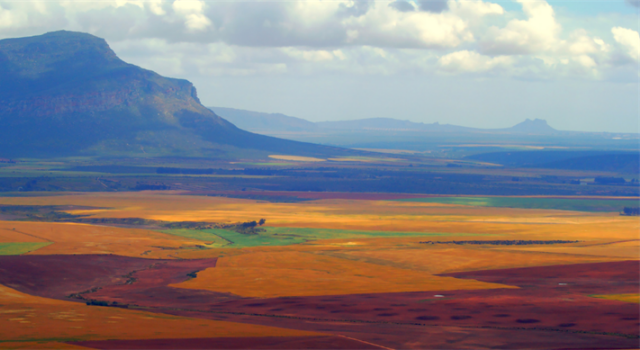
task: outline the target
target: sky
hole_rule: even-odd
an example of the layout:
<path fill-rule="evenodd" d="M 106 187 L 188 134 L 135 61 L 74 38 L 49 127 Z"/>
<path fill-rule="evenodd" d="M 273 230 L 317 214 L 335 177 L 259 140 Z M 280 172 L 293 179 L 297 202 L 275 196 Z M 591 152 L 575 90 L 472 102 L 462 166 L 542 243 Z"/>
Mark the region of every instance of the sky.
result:
<path fill-rule="evenodd" d="M 171 77 L 193 81 L 203 105 L 285 114 L 313 121 L 340 120 L 385 117 L 429 123 L 436 122 L 484 128 L 509 127 L 528 118 L 545 119 L 555 129 L 566 130 L 616 132 L 638 132 L 640 104 L 640 48 L 639 23 L 640 0 L 518 0 L 514 1 L 446 0 L 397 0 L 393 1 L 341 0 L 220 1 L 214 0 L 158 0 L 30 1 L 0 0 L 0 39 L 37 35 L 56 30 L 82 31 L 104 38 L 123 60 Z"/>

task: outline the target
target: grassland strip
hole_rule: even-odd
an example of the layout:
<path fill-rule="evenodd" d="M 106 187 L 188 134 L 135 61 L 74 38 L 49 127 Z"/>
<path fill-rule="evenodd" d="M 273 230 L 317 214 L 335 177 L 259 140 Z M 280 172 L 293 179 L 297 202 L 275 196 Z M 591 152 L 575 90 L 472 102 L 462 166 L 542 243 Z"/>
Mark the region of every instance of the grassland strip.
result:
<path fill-rule="evenodd" d="M 0 243 L 0 255 L 19 255 L 34 251 L 49 245 L 54 242 L 10 242 L 8 243 Z"/>
<path fill-rule="evenodd" d="M 236 248 L 254 247 L 265 246 L 283 246 L 306 243 L 306 242 L 330 239 L 382 238 L 393 237 L 418 237 L 451 235 L 447 233 L 378 231 L 330 229 L 285 227 L 261 227 L 266 231 L 255 234 L 247 234 L 225 229 L 185 229 L 157 230 L 161 232 L 188 238 L 201 240 L 207 242 L 213 242 L 213 247 Z"/>

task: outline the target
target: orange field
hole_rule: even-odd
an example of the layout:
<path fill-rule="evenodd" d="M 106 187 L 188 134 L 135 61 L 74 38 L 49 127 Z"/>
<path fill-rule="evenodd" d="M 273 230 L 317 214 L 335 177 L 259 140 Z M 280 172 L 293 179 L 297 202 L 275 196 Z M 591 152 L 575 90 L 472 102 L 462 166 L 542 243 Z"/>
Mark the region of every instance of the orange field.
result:
<path fill-rule="evenodd" d="M 403 268 L 431 273 L 447 273 L 465 271 L 555 265 L 595 262 L 615 261 L 615 258 L 576 254 L 557 254 L 542 252 L 512 250 L 508 247 L 502 248 L 493 246 L 488 247 L 439 245 L 428 245 L 420 248 L 362 250 L 342 251 L 335 255 L 346 259 L 360 261 L 371 261 L 380 264 L 386 264 Z"/>
<path fill-rule="evenodd" d="M 80 303 L 62 301 L 31 296 L 0 285 L 0 348 L 15 348 L 19 343 L 32 344 L 42 343 L 58 342 L 84 340 L 121 339 L 187 338 L 210 337 L 227 337 L 294 336 L 317 335 L 317 333 L 299 331 L 270 327 L 249 325 L 229 322 L 195 319 L 123 309 L 87 306 Z"/>
<path fill-rule="evenodd" d="M 640 256 L 640 221 L 636 218 L 604 213 L 477 207 L 431 203 L 332 199 L 316 200 L 297 203 L 272 203 L 264 201 L 188 195 L 167 191 L 157 192 L 69 194 L 60 196 L 0 198 L 0 204 L 23 205 L 70 205 L 86 207 L 68 213 L 96 218 L 139 218 L 168 221 L 200 221 L 234 223 L 266 218 L 266 226 L 285 228 L 274 231 L 284 235 L 302 235 L 286 228 L 333 229 L 403 233 L 393 236 L 357 234 L 344 238 L 326 233 L 331 239 L 298 240 L 295 244 L 281 245 L 267 243 L 241 246 L 209 245 L 194 236 L 163 233 L 151 229 L 114 227 L 83 224 L 16 221 L 0 221 L 0 243 L 53 242 L 25 255 L 72 254 L 112 254 L 132 257 L 176 259 L 219 258 L 214 266 L 170 283 L 181 293 L 218 292 L 236 298 L 310 297 L 380 293 L 490 290 L 522 290 L 516 286 L 464 278 L 439 276 L 448 273 L 495 269 L 638 260 Z M 0 285 L 0 348 L 80 348 L 64 342 L 82 340 L 286 336 L 310 335 L 315 333 L 237 323 L 188 318 L 120 308 L 91 306 L 73 302 L 34 297 Z M 456 240 L 563 240 L 580 242 L 540 245 L 494 245 L 422 244 L 421 241 L 452 241 Z M 638 294 L 591 295 L 603 302 L 638 302 Z"/>
<path fill-rule="evenodd" d="M 173 286 L 175 287 L 210 290 L 220 292 L 225 292 L 248 297 L 270 297 L 378 293 L 441 290 L 511 288 L 513 287 L 470 280 L 460 280 L 452 278 L 434 276 L 427 273 L 368 263 L 347 260 L 318 254 L 295 252 L 259 252 L 219 259 L 217 266 L 199 273 L 197 278 Z"/>
<path fill-rule="evenodd" d="M 520 235 L 533 239 L 546 239 L 561 236 L 567 239 L 602 240 L 613 240 L 638 239 L 640 224 L 636 218 L 619 216 L 614 213 L 592 213 L 550 210 L 473 207 L 430 203 L 352 200 L 320 200 L 297 203 L 270 203 L 261 201 L 201 196 L 190 196 L 168 191 L 164 193 L 154 192 L 130 193 L 106 193 L 43 197 L 0 198 L 0 204 L 27 205 L 72 205 L 97 207 L 102 209 L 72 210 L 68 213 L 110 218 L 140 218 L 171 221 L 197 221 L 240 222 L 266 217 L 268 226 L 277 226 L 390 231 L 466 233 L 502 235 Z"/>
<path fill-rule="evenodd" d="M 621 294 L 599 295 L 591 295 L 594 297 L 611 300 L 621 301 L 625 302 L 634 303 L 640 303 L 640 294 L 634 293 L 636 294 Z"/>
<path fill-rule="evenodd" d="M 172 251 L 181 247 L 192 247 L 203 242 L 148 230 L 110 227 L 70 223 L 24 222 L 6 221 L 0 221 L 0 242 L 54 242 L 54 243 L 31 253 L 44 255 L 51 254 L 114 254 L 141 257 L 139 256 L 169 257 Z"/>

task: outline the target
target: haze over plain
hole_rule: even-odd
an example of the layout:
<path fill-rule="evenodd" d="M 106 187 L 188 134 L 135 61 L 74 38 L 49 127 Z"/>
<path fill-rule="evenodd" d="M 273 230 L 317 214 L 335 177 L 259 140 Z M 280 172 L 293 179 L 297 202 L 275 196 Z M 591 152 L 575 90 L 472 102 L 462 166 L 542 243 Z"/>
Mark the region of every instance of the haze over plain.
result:
<path fill-rule="evenodd" d="M 506 2 L 429 1 L 363 2 L 358 1 L 228 2 L 179 0 L 175 1 L 31 2 L 0 1 L 0 38 L 34 35 L 61 29 L 83 31 L 105 38 L 117 54 L 125 60 L 167 76 L 188 79 L 197 87 L 203 104 L 269 112 L 278 112 L 316 121 L 390 117 L 428 123 L 436 122 L 482 128 L 507 128 L 529 118 L 545 118 L 553 128 L 564 130 L 626 132 L 638 130 L 638 52 L 640 45 L 637 1 L 615 1 L 604 3 L 537 1 Z"/>

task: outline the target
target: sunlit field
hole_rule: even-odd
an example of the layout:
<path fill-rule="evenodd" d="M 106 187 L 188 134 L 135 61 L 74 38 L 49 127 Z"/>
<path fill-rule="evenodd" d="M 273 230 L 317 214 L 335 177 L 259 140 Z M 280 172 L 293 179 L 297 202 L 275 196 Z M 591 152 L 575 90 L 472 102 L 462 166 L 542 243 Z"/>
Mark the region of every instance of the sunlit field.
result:
<path fill-rule="evenodd" d="M 637 282 L 617 279 L 637 272 L 640 246 L 640 223 L 636 217 L 622 216 L 616 212 L 588 210 L 589 198 L 535 198 L 547 208 L 503 207 L 517 198 L 497 199 L 478 205 L 479 199 L 411 201 L 347 199 L 324 199 L 289 203 L 162 192 L 96 193 L 0 198 L 0 204 L 29 208 L 57 208 L 49 221 L 35 215 L 0 222 L 0 273 L 2 286 L 2 348 L 105 346 L 153 346 L 153 339 L 216 339 L 224 348 L 226 339 L 274 339 L 276 349 L 286 342 L 343 342 L 341 348 L 408 344 L 406 339 L 421 339 L 412 327 L 430 326 L 463 327 L 475 332 L 497 323 L 496 329 L 519 327 L 506 338 L 523 336 L 534 341 L 543 341 L 528 328 L 570 329 L 577 338 L 581 332 L 595 332 L 604 344 L 615 344 L 618 339 L 605 334 L 623 334 L 626 339 L 637 339 Z M 376 335 L 375 326 L 392 322 L 403 339 Z M 593 315 L 579 315 L 585 307 L 597 314 L 621 313 L 616 320 L 608 319 L 608 326 L 594 321 Z M 17 280 L 9 268 L 32 272 L 32 276 L 53 276 L 34 284 L 28 278 Z M 117 270 L 93 269 L 99 256 L 114 260 Z M 249 231 L 239 230 L 237 224 L 265 219 Z M 62 263 L 65 255 L 86 263 Z M 351 325 L 346 328 L 330 326 L 338 321 Z M 563 304 L 561 300 L 574 300 L 575 307 Z"/>

